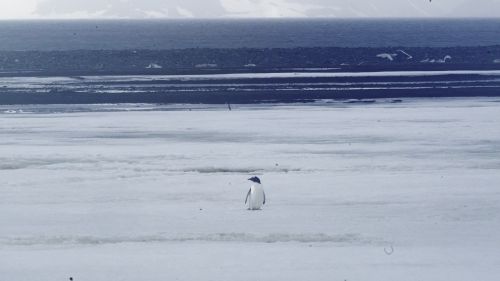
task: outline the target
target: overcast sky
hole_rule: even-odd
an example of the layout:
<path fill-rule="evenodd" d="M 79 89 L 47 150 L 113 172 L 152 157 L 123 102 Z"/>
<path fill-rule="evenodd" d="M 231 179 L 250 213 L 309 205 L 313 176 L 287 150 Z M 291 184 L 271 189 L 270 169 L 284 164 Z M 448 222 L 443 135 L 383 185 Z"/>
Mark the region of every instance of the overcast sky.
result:
<path fill-rule="evenodd" d="M 185 17 L 204 18 L 251 17 L 409 17 L 500 17 L 500 0 L 357 0 L 0 0 L 0 19 L 58 18 L 74 19 L 85 18 L 181 18 Z"/>

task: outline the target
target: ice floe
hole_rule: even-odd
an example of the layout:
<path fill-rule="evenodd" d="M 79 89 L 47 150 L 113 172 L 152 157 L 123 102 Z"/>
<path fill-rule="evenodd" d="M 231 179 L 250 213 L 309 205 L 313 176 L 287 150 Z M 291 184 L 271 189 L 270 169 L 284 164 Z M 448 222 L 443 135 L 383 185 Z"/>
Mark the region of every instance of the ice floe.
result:
<path fill-rule="evenodd" d="M 146 65 L 146 69 L 159 69 L 163 68 L 162 66 L 156 63 L 150 63 L 147 67 Z"/>
<path fill-rule="evenodd" d="M 389 60 L 390 61 L 394 61 L 394 58 L 399 54 L 393 53 L 392 54 L 386 53 L 380 53 L 382 54 L 378 54 L 376 57 Z"/>
<path fill-rule="evenodd" d="M 403 54 L 407 57 L 408 60 L 413 59 L 413 56 L 412 56 L 403 50 L 396 50 L 399 52 Z"/>
<path fill-rule="evenodd" d="M 446 63 L 452 60 L 452 57 L 450 55 L 446 55 L 441 59 L 435 59 L 427 58 L 420 61 L 422 63 L 438 63 L 443 64 L 441 63 Z"/>

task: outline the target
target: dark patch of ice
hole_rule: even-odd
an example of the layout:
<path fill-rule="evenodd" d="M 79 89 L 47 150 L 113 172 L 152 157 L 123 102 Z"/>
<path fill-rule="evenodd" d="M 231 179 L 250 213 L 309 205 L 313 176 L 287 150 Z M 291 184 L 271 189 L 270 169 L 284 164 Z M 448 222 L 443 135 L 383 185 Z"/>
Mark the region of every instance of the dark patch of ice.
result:
<path fill-rule="evenodd" d="M 164 234 L 126 237 L 126 236 L 109 237 L 87 236 L 38 236 L 16 237 L 8 237 L 0 238 L 0 245 L 32 246 L 35 245 L 50 245 L 54 246 L 63 245 L 100 245 L 130 243 L 158 243 L 181 242 L 228 242 L 251 243 L 328 243 L 351 244 L 359 245 L 362 244 L 373 244 L 380 243 L 381 240 L 362 236 L 358 234 L 349 233 L 345 234 L 305 233 L 273 233 L 260 235 L 248 233 L 212 233 L 210 234 L 184 234 L 170 235 Z"/>

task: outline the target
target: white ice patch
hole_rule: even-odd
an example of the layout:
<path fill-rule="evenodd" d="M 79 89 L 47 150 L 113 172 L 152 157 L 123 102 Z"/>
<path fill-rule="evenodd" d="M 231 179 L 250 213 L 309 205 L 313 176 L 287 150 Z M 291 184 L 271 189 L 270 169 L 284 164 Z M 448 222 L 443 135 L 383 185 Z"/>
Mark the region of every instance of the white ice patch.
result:
<path fill-rule="evenodd" d="M 150 63 L 147 67 L 146 65 L 146 69 L 159 69 L 163 68 L 162 66 L 156 63 Z"/>
<path fill-rule="evenodd" d="M 442 59 L 437 60 L 438 63 L 445 63 L 449 61 L 451 61 L 452 57 L 448 55 L 447 55 Z"/>
<path fill-rule="evenodd" d="M 376 57 L 389 60 L 390 61 L 394 61 L 394 57 L 398 56 L 397 55 L 396 53 L 391 54 L 387 53 L 381 53 L 380 55 L 379 53 Z"/>
<path fill-rule="evenodd" d="M 452 57 L 450 55 L 446 55 L 441 59 L 433 59 L 427 58 L 423 60 L 419 61 L 422 63 L 438 63 L 443 64 L 441 63 L 446 63 L 452 60 Z"/>
<path fill-rule="evenodd" d="M 118 82 L 122 81 L 133 82 L 141 81 L 186 80 L 208 80 L 219 79 L 223 80 L 242 79 L 259 79 L 290 78 L 316 78 L 339 77 L 403 77 L 428 76 L 451 75 L 500 75 L 500 70 L 451 70 L 447 71 L 391 71 L 369 72 L 298 72 L 266 73 L 241 73 L 219 74 L 178 75 L 147 75 L 95 76 L 84 76 L 86 80 L 94 82 L 101 81 Z M 28 83 L 28 79 L 32 81 L 40 78 L 29 77 L 25 79 L 25 83 Z M 0 78 L 0 82 L 7 81 L 13 78 Z"/>
<path fill-rule="evenodd" d="M 495 63 L 500 63 L 500 59 L 496 59 L 492 62 Z"/>
<path fill-rule="evenodd" d="M 20 109 L 41 112 L 37 114 L 0 114 L 0 269 L 2 280 L 63 280 L 72 275 L 77 280 L 107 281 L 166 280 L 219 280 L 222 276 L 235 281 L 247 280 L 248 262 L 265 273 L 257 274 L 259 280 L 330 280 L 333 276 L 343 280 L 407 280 L 408 272 L 421 272 L 420 280 L 493 280 L 500 275 L 498 247 L 500 203 L 498 195 L 500 155 L 499 98 L 449 98 L 405 99 L 401 104 L 378 103 L 364 105 L 337 103 L 290 105 L 234 105 L 232 112 L 219 105 L 183 105 L 197 110 L 167 111 L 182 105 L 142 105 L 158 109 L 150 111 L 86 112 L 47 114 L 47 108 L 53 111 L 114 108 L 134 109 L 136 105 L 56 105 L 0 106 L 0 111 Z M 261 212 L 248 212 L 244 204 L 250 174 L 260 172 L 268 201 Z M 291 167 L 298 170 L 284 174 L 281 167 Z M 416 72 L 392 72 L 393 76 Z M 136 76 L 151 79 L 165 76 Z"/>
<path fill-rule="evenodd" d="M 400 52 L 406 56 L 407 56 L 407 58 L 408 60 L 413 59 L 413 56 L 412 56 L 403 50 L 398 50 L 396 51 Z"/>

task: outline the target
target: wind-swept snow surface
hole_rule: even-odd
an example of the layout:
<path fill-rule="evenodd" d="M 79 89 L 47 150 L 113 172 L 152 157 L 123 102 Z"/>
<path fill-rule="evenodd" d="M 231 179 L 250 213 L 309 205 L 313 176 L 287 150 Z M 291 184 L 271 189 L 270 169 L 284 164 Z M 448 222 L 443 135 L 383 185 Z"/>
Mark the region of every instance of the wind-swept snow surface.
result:
<path fill-rule="evenodd" d="M 340 102 L 292 106 L 232 106 L 232 112 L 225 107 L 141 106 L 1 106 L 0 112 L 0 279 L 9 281 L 80 280 L 102 281 L 117 280 L 412 280 L 494 281 L 500 274 L 500 172 L 500 102 L 492 99 L 432 99 L 428 100 L 404 100 L 398 103 L 347 104 Z M 244 204 L 249 175 L 259 175 L 266 187 L 266 209 L 249 213 Z"/>

